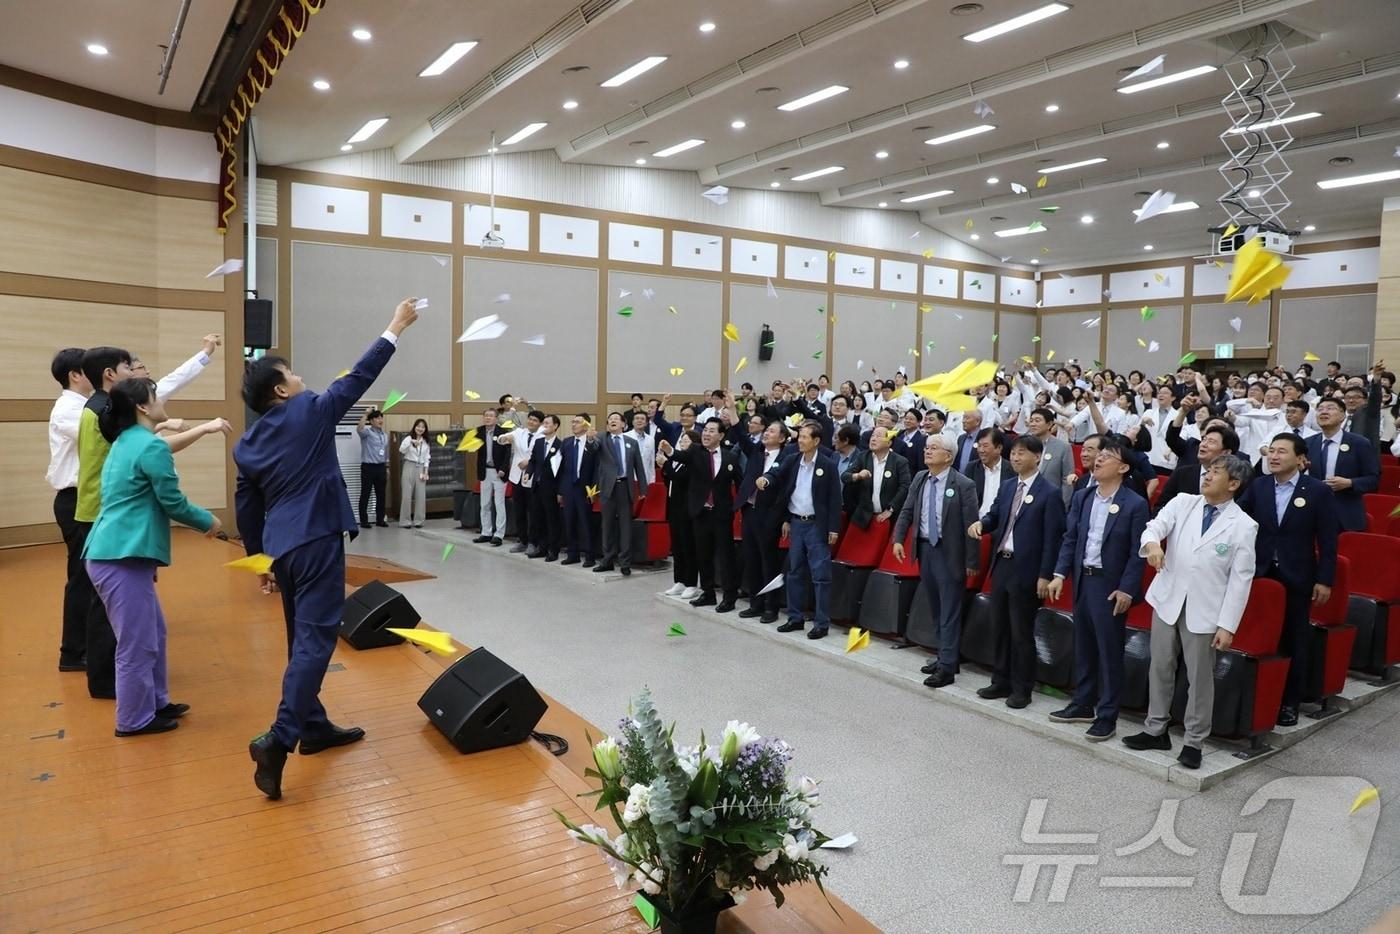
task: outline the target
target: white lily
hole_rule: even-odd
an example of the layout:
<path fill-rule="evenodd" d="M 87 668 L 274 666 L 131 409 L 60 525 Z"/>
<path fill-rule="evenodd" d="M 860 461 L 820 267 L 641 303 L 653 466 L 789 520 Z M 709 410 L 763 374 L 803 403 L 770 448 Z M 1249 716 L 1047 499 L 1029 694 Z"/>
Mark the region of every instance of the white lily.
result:
<path fill-rule="evenodd" d="M 624 808 L 623 819 L 624 823 L 631 824 L 636 822 L 649 813 L 650 795 L 650 790 L 649 786 L 638 783 L 631 786 L 628 799 Z"/>
<path fill-rule="evenodd" d="M 733 765 L 744 749 L 761 739 L 757 731 L 745 722 L 732 720 L 727 723 L 723 733 L 720 751 L 720 756 L 724 766 L 729 767 Z"/>
<path fill-rule="evenodd" d="M 607 737 L 593 746 L 594 759 L 600 773 L 606 778 L 615 779 L 621 773 L 620 752 L 615 738 Z"/>

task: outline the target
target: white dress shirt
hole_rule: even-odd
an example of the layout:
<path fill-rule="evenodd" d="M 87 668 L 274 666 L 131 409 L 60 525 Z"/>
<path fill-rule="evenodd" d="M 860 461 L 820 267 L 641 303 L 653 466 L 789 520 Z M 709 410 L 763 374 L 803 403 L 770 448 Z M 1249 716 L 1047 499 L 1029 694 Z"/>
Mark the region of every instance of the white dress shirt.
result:
<path fill-rule="evenodd" d="M 889 449 L 887 448 L 883 457 L 877 456 L 872 453 L 871 470 L 872 477 L 871 481 L 872 487 L 872 511 L 877 514 L 883 511 L 880 493 L 887 463 L 889 458 Z"/>
<path fill-rule="evenodd" d="M 810 516 L 815 514 L 814 501 L 812 490 L 815 473 L 817 456 L 815 450 L 810 457 L 801 457 L 797 466 L 797 476 L 792 495 L 789 500 L 788 507 L 791 514 L 801 516 Z"/>
<path fill-rule="evenodd" d="M 986 515 L 991 509 L 1001 484 L 1001 472 L 999 463 L 996 469 L 989 469 L 983 464 L 984 476 L 979 504 L 979 515 Z"/>
<path fill-rule="evenodd" d="M 86 403 L 86 397 L 70 389 L 64 389 L 54 404 L 48 421 L 48 434 L 51 457 L 45 479 L 55 491 L 77 487 L 78 471 L 77 441 L 80 418 Z"/>

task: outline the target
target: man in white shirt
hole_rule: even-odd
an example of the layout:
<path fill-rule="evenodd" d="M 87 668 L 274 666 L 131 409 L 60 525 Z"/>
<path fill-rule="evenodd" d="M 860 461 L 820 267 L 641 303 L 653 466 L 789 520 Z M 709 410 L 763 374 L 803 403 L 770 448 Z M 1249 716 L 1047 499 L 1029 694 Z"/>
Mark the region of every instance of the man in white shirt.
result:
<path fill-rule="evenodd" d="M 1185 734 L 1179 760 L 1188 770 L 1200 768 L 1202 743 L 1211 732 L 1214 700 L 1214 672 L 1216 652 L 1229 649 L 1248 601 L 1254 576 L 1257 523 L 1234 502 L 1234 496 L 1250 482 L 1254 473 L 1247 459 L 1224 454 L 1208 464 L 1199 495 L 1185 494 L 1177 497 L 1145 526 L 1140 553 L 1158 572 L 1145 597 L 1154 610 L 1151 635 L 1151 665 L 1149 671 L 1149 712 L 1142 732 L 1124 738 L 1123 743 L 1134 750 L 1171 750 L 1168 733 L 1179 657 L 1183 657 L 1189 686 L 1184 719 Z"/>
<path fill-rule="evenodd" d="M 75 520 L 78 472 L 77 440 L 80 417 L 88 397 L 93 393 L 91 383 L 82 371 L 83 348 L 67 348 L 55 354 L 51 366 L 52 375 L 62 388 L 49 417 L 48 430 L 51 457 L 46 479 L 55 492 L 53 511 L 67 549 L 67 581 L 65 585 L 59 671 L 83 671 L 86 646 L 86 616 L 93 592 L 84 569 L 81 554 L 85 539 L 84 531 Z"/>
<path fill-rule="evenodd" d="M 1177 465 L 1177 458 L 1168 445 L 1166 439 L 1166 431 L 1177 415 L 1172 388 L 1168 385 L 1161 387 L 1157 390 L 1153 404 L 1144 413 L 1141 418 L 1141 423 L 1149 432 L 1152 438 L 1152 444 L 1149 452 L 1149 459 L 1159 475 L 1169 475 Z"/>
<path fill-rule="evenodd" d="M 656 469 L 655 459 L 655 428 L 645 411 L 633 412 L 631 436 L 637 440 L 642 455 L 644 474 L 649 488 L 655 481 Z"/>
<path fill-rule="evenodd" d="M 1246 407 L 1235 411 L 1237 433 L 1240 435 L 1241 453 L 1247 455 L 1258 471 L 1268 473 L 1268 466 L 1265 456 L 1272 438 L 1281 433 L 1291 431 L 1284 405 L 1282 389 L 1278 387 L 1270 387 L 1264 392 L 1261 407 Z"/>
<path fill-rule="evenodd" d="M 518 533 L 518 543 L 510 549 L 512 553 L 537 552 L 541 549 L 533 536 L 530 526 L 530 498 L 533 482 L 527 473 L 530 456 L 535 441 L 540 437 L 544 415 L 543 411 L 531 410 L 526 417 L 525 424 L 518 424 L 497 438 L 498 443 L 509 443 L 511 447 L 508 478 L 512 488 L 512 497 Z"/>
<path fill-rule="evenodd" d="M 1118 395 L 1117 388 L 1107 383 L 1102 390 L 1102 401 L 1099 407 L 1104 427 L 1094 427 L 1093 422 L 1093 412 L 1095 405 L 1092 395 L 1088 395 L 1088 405 L 1068 420 L 1071 428 L 1091 433 L 1095 431 L 1101 433 L 1110 432 L 1118 434 L 1125 434 L 1139 423 L 1138 416 L 1124 410 L 1117 402 Z"/>

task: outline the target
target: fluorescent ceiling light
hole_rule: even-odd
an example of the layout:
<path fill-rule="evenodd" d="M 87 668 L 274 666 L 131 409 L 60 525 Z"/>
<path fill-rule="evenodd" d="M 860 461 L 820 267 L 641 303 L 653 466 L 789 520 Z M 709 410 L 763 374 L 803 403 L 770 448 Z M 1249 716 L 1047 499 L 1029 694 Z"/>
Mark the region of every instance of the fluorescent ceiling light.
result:
<path fill-rule="evenodd" d="M 1118 93 L 1130 94 L 1177 82 L 1217 71 L 1217 66 L 1209 65 L 1203 65 L 1183 71 L 1158 77 L 1145 81 L 1117 88 Z"/>
<path fill-rule="evenodd" d="M 1069 4 L 1055 2 L 986 28 L 963 36 L 965 40 L 972 42 L 981 42 L 1032 24 L 1071 9 Z"/>
<path fill-rule="evenodd" d="M 792 177 L 792 181 L 803 181 L 839 172 L 844 170 L 844 166 L 829 166 L 823 168 Z"/>
<path fill-rule="evenodd" d="M 365 141 L 369 138 L 387 123 L 388 118 L 375 118 L 368 121 L 346 141 L 351 144 Z"/>
<path fill-rule="evenodd" d="M 372 38 L 372 34 L 368 29 L 362 28 L 357 28 L 352 31 L 352 37 L 360 41 L 368 41 Z"/>
<path fill-rule="evenodd" d="M 1161 141 L 1156 144 L 1156 148 L 1159 150 L 1165 150 L 1170 148 L 1170 142 L 1166 141 Z"/>
<path fill-rule="evenodd" d="M 997 126 L 989 124 L 979 124 L 968 128 L 925 140 L 925 144 L 938 145 L 996 130 Z"/>
<path fill-rule="evenodd" d="M 850 88 L 839 85 L 833 85 L 781 105 L 777 109 L 784 111 L 794 111 L 845 92 Z"/>
<path fill-rule="evenodd" d="M 1253 124 L 1246 127 L 1233 127 L 1226 131 L 1227 133 L 1236 134 L 1275 127 L 1322 116 L 1322 112 L 1309 112 L 1301 114 L 1285 117 L 1262 123 Z"/>
<path fill-rule="evenodd" d="M 601 87 L 617 87 L 648 71 L 667 60 L 667 56 L 649 56 L 603 82 Z"/>
<path fill-rule="evenodd" d="M 518 130 L 508 138 L 501 142 L 501 146 L 512 145 L 521 141 L 534 134 L 548 125 L 546 122 L 532 122 Z"/>
<path fill-rule="evenodd" d="M 1096 157 L 1088 159 L 1060 165 L 1047 167 L 1039 170 L 1041 174 L 1046 175 L 1058 172 L 1071 170 L 1101 163 L 1108 161 L 1106 157 Z"/>
<path fill-rule="evenodd" d="M 1311 224 L 1307 225 L 1303 228 L 1303 232 L 1312 232 L 1316 230 L 1316 226 Z"/>
<path fill-rule="evenodd" d="M 1041 261 L 1037 258 L 1033 258 L 1030 262 L 1032 263 L 1030 264 L 1038 265 Z"/>
<path fill-rule="evenodd" d="M 660 158 L 668 157 L 704 144 L 705 141 L 700 139 L 689 139 L 653 153 L 653 156 Z"/>
<path fill-rule="evenodd" d="M 1146 251 L 1153 251 L 1155 247 L 1151 244 L 1147 244 L 1142 248 Z"/>
<path fill-rule="evenodd" d="M 344 144 L 340 147 L 340 151 L 345 152 L 353 150 L 353 146 L 347 143 L 348 144 Z"/>
<path fill-rule="evenodd" d="M 1046 228 L 1042 225 L 1032 229 L 1028 226 L 999 230 L 993 232 L 999 237 L 1015 237 L 1033 233 L 1045 232 Z"/>
<path fill-rule="evenodd" d="M 901 203 L 914 203 L 948 195 L 953 193 L 953 190 L 940 190 L 932 192 L 900 199 Z"/>
<path fill-rule="evenodd" d="M 475 41 L 454 42 L 435 60 L 419 73 L 419 77 L 428 77 L 440 75 L 446 71 L 479 43 Z"/>
<path fill-rule="evenodd" d="M 1050 113 L 1054 113 L 1058 112 L 1060 108 L 1058 104 L 1053 104 L 1053 103 L 1045 106 L 1045 112 Z"/>
<path fill-rule="evenodd" d="M 109 51 L 107 47 L 98 43 L 91 43 L 86 46 L 87 51 L 96 56 L 103 56 L 107 55 Z"/>
<path fill-rule="evenodd" d="M 1400 169 L 1380 172 L 1318 181 L 1317 185 L 1320 189 L 1329 190 L 1379 182 L 1400 179 Z"/>
<path fill-rule="evenodd" d="M 1000 179 L 995 176 L 987 178 L 986 183 L 990 185 L 994 185 L 999 183 Z"/>
<path fill-rule="evenodd" d="M 579 105 L 576 100 L 567 100 L 562 103 L 563 109 L 568 110 L 576 109 Z"/>
<path fill-rule="evenodd" d="M 884 150 L 880 150 L 875 153 L 875 158 L 880 159 L 884 159 L 888 157 L 889 153 Z"/>
<path fill-rule="evenodd" d="M 1158 213 L 1176 213 L 1198 209 L 1199 205 L 1193 201 L 1175 202 L 1169 207 Z M 1133 209 L 1132 213 L 1135 215 L 1141 215 L 1141 209 Z"/>
<path fill-rule="evenodd" d="M 1250 198 L 1259 198 L 1262 196 L 1262 192 L 1258 189 L 1252 189 L 1246 192 L 1246 196 Z"/>

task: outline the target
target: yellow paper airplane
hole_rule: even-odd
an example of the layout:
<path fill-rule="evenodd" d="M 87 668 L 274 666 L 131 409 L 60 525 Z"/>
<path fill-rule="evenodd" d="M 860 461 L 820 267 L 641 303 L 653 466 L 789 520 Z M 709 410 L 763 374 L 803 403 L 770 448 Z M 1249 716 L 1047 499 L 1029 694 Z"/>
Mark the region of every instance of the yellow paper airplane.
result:
<path fill-rule="evenodd" d="M 351 372 L 348 368 L 341 371 L 337 374 L 337 378 L 343 378 Z"/>
<path fill-rule="evenodd" d="M 1141 338 L 1137 338 L 1137 342 L 1139 346 L 1145 348 L 1149 345 Z"/>
<path fill-rule="evenodd" d="M 993 361 L 979 362 L 969 357 L 951 371 L 932 375 L 908 385 L 910 390 L 926 398 L 945 411 L 968 411 L 976 408 L 977 401 L 967 394 L 967 390 L 988 383 L 996 376 L 997 364 Z"/>
<path fill-rule="evenodd" d="M 732 342 L 738 342 L 740 338 L 739 330 L 734 323 L 729 323 L 724 326 L 723 335 L 726 339 Z"/>
<path fill-rule="evenodd" d="M 1047 186 L 1048 180 L 1048 176 L 1041 175 L 1037 181 L 1036 186 L 1038 188 L 1043 188 Z"/>
<path fill-rule="evenodd" d="M 909 353 L 913 355 L 917 358 L 919 358 L 920 354 L 917 348 L 913 348 L 909 348 Z"/>
<path fill-rule="evenodd" d="M 258 575 L 270 573 L 273 562 L 271 557 L 262 553 L 257 553 L 225 564 L 226 568 L 245 570 Z"/>
<path fill-rule="evenodd" d="M 1222 233 L 1222 237 L 1230 237 L 1240 229 L 1234 222 L 1228 224 L 1224 231 Z"/>
<path fill-rule="evenodd" d="M 1226 265 L 1224 261 L 1217 260 L 1213 262 L 1217 268 L 1224 269 Z"/>
<path fill-rule="evenodd" d="M 675 376 L 681 376 L 684 372 L 684 368 L 678 367 L 671 367 L 670 370 L 670 375 Z"/>
<path fill-rule="evenodd" d="M 1154 273 L 1154 278 L 1157 283 L 1161 283 L 1164 282 L 1164 276 L 1159 273 Z"/>
<path fill-rule="evenodd" d="M 922 254 L 925 259 L 931 259 L 935 254 L 934 249 L 931 248 L 923 250 Z"/>
<path fill-rule="evenodd" d="M 970 230 L 974 229 L 974 220 L 970 218 L 965 221 L 965 229 Z"/>
<path fill-rule="evenodd" d="M 933 310 L 933 306 L 930 304 L 924 303 L 926 304 L 921 304 L 919 308 L 920 312 L 925 313 L 931 312 Z"/>
<path fill-rule="evenodd" d="M 507 420 L 500 423 L 501 427 L 508 430 L 516 428 L 514 421 Z"/>
<path fill-rule="evenodd" d="M 438 654 L 445 655 L 451 655 L 456 654 L 458 650 L 453 644 L 452 638 L 449 633 L 426 630 L 395 628 L 386 628 L 386 631 L 397 635 L 408 641 L 425 647 Z"/>
<path fill-rule="evenodd" d="M 597 496 L 599 491 L 597 486 L 587 485 L 586 488 L 586 495 L 590 500 Z"/>
<path fill-rule="evenodd" d="M 836 257 L 835 251 L 829 251 L 828 256 L 829 260 L 834 261 Z"/>
<path fill-rule="evenodd" d="M 1047 356 L 1047 360 L 1053 360 L 1055 355 L 1055 351 L 1053 349 L 1048 352 Z"/>
<path fill-rule="evenodd" d="M 1283 284 L 1291 273 L 1291 269 L 1283 264 L 1282 258 L 1277 254 L 1264 250 L 1261 238 L 1253 238 L 1236 253 L 1231 272 L 1225 301 L 1230 302 L 1245 298 L 1250 305 L 1257 303 Z"/>
<path fill-rule="evenodd" d="M 848 632 L 848 638 L 845 653 L 848 654 L 868 647 L 870 639 L 868 632 L 856 627 L 852 627 Z"/>
<path fill-rule="evenodd" d="M 484 443 L 478 435 L 478 430 L 473 430 L 464 434 L 455 450 L 462 452 L 472 453 L 484 446 Z"/>
<path fill-rule="evenodd" d="M 800 425 L 803 420 L 803 415 L 800 413 L 794 413 L 787 417 L 786 422 L 789 426 L 795 427 Z"/>
<path fill-rule="evenodd" d="M 439 446 L 446 446 L 448 442 L 448 437 L 445 433 L 441 433 L 435 438 Z"/>
<path fill-rule="evenodd" d="M 746 356 L 740 357 L 740 359 L 734 371 L 736 374 L 745 367 L 748 361 Z"/>
<path fill-rule="evenodd" d="M 1302 359 L 1306 362 L 1319 362 L 1321 357 L 1310 351 L 1306 351 Z"/>
<path fill-rule="evenodd" d="M 476 400 L 480 399 L 480 393 L 479 393 L 469 389 L 464 390 L 464 396 L 470 400 Z"/>
<path fill-rule="evenodd" d="M 1354 813 L 1367 804 L 1371 802 L 1378 802 L 1379 796 L 1378 788 L 1370 787 L 1361 791 L 1354 800 L 1350 808 L 1349 813 Z"/>

